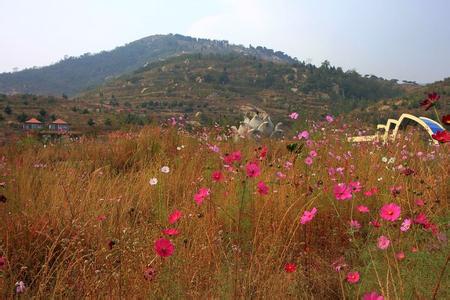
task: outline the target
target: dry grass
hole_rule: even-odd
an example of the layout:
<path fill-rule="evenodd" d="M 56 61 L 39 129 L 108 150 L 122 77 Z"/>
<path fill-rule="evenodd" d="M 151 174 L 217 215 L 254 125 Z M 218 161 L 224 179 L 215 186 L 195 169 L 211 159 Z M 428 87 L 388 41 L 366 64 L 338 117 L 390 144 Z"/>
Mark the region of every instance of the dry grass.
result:
<path fill-rule="evenodd" d="M 312 132 L 313 145 L 305 146 L 300 154 L 288 152 L 286 146 L 289 142 L 263 141 L 269 150 L 266 158 L 260 161 L 261 174 L 257 179 L 246 178 L 244 164 L 255 159 L 259 151 L 257 142 L 215 141 L 219 129 L 193 134 L 171 128 L 150 127 L 135 133 L 117 133 L 105 139 L 85 140 L 74 143 L 43 146 L 39 143 L 23 142 L 1 148 L 1 181 L 6 183 L 0 190 L 7 200 L 0 204 L 0 256 L 7 258 L 7 264 L 0 271 L 0 298 L 14 298 L 16 281 L 23 281 L 27 286 L 24 296 L 42 298 L 60 297 L 67 298 L 313 298 L 317 299 L 360 298 L 368 291 L 377 291 L 390 299 L 431 298 L 450 249 L 444 239 L 449 232 L 448 196 L 449 192 L 449 146 L 431 147 L 417 140 L 401 141 L 396 145 L 348 144 L 342 141 L 343 131 L 334 132 L 328 124 L 327 130 Z M 400 233 L 401 220 L 393 223 L 380 220 L 378 211 L 383 204 L 391 202 L 401 205 L 403 218 L 412 217 L 423 211 L 438 228 L 439 234 L 433 234 L 415 223 L 408 232 Z M 173 256 L 163 259 L 156 256 L 153 245 L 155 240 L 163 236 L 160 230 L 169 227 L 167 216 L 175 209 L 182 210 L 183 216 L 175 226 L 181 233 L 171 239 L 176 247 Z M 337 182 L 361 181 L 364 191 L 355 194 L 352 200 L 341 202 L 334 198 L 333 187 Z M 233 172 L 224 169 L 221 155 L 208 150 L 208 143 L 219 145 L 222 155 L 240 149 L 243 159 Z M 449 271 L 447 267 L 437 292 L 438 298 L 450 297 Z M 200 207 L 194 202 L 193 196 L 201 186 L 211 188 L 211 194 Z M 317 215 L 309 224 L 301 225 L 299 219 L 305 210 L 317 206 Z M 380 235 L 387 235 L 392 242 L 387 250 L 377 249 L 376 241 Z M 344 277 L 352 270 L 359 271 L 361 278 L 358 284 L 349 284 Z M 256 183 L 262 179 L 271 189 L 268 195 L 256 194 Z M 144 279 L 144 271 L 149 264 L 156 269 L 156 277 L 151 281 Z M 210 175 L 215 170 L 222 170 L 226 181 L 213 183 Z M 304 159 L 312 148 L 319 153 L 310 167 L 305 164 Z M 342 256 L 348 266 L 337 273 L 331 265 Z M 400 164 L 406 164 L 416 173 L 406 176 L 395 168 Z M 343 175 L 328 176 L 328 167 L 344 167 Z M 289 261 L 297 264 L 297 272 L 287 274 L 283 268 Z M 351 219 L 358 220 L 363 227 L 353 232 L 348 224 Z M 379 192 L 371 197 L 364 196 L 362 192 L 376 186 Z M 356 206 L 363 204 L 370 208 L 370 214 L 358 213 Z M 402 186 L 400 194 L 395 198 L 389 190 L 391 186 Z M 399 262 L 394 254 L 403 250 L 407 258 Z M 368 223 L 376 218 L 383 225 L 376 229 Z M 275 177 L 277 170 L 286 173 L 285 180 Z M 383 162 L 381 157 L 396 158 L 393 164 Z M 159 169 L 167 164 L 171 172 L 165 175 Z M 151 177 L 158 178 L 158 185 L 148 185 Z M 419 197 L 425 201 L 424 207 L 414 204 Z M 286 160 L 294 163 L 291 169 L 283 168 Z M 97 219 L 102 215 L 107 216 L 103 222 Z"/>

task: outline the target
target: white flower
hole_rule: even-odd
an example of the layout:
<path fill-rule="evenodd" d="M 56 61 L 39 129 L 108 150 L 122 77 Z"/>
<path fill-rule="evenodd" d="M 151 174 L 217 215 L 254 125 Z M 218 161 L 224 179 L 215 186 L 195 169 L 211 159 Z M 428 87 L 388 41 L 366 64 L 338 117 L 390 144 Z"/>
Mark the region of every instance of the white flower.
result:
<path fill-rule="evenodd" d="M 164 166 L 161 168 L 161 172 L 166 173 L 166 174 L 170 172 L 170 168 L 168 166 Z"/>
<path fill-rule="evenodd" d="M 382 162 L 386 163 L 388 161 L 387 157 L 382 157 Z"/>
<path fill-rule="evenodd" d="M 157 178 L 152 178 L 149 180 L 149 184 L 152 185 L 152 186 L 157 184 L 158 182 Z"/>

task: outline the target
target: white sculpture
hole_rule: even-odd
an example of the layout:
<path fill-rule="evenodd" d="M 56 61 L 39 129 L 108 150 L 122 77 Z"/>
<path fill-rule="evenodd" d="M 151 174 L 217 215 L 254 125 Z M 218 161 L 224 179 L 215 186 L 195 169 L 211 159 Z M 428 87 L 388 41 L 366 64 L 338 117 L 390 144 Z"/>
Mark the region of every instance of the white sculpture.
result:
<path fill-rule="evenodd" d="M 280 128 L 282 124 L 281 122 L 277 123 L 275 127 L 269 115 L 264 111 L 258 108 L 254 107 L 246 106 L 242 106 L 241 109 L 244 113 L 244 121 L 240 122 L 239 128 L 236 128 L 236 126 L 232 126 L 231 129 L 234 135 L 235 139 L 240 138 L 245 138 L 250 137 L 254 138 L 267 137 L 281 137 L 284 131 Z"/>

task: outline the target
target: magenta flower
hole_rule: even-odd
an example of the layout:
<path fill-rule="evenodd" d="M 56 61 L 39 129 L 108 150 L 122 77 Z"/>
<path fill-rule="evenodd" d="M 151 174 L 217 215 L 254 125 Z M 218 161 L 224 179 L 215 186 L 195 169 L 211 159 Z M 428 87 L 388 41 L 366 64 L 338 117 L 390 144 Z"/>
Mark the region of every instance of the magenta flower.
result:
<path fill-rule="evenodd" d="M 214 171 L 212 174 L 212 178 L 215 182 L 219 182 L 223 180 L 223 174 L 219 171 Z"/>
<path fill-rule="evenodd" d="M 253 162 L 248 162 L 246 166 L 246 170 L 247 176 L 252 178 L 260 175 L 260 169 L 257 163 Z"/>
<path fill-rule="evenodd" d="M 286 263 L 284 268 L 286 273 L 292 273 L 296 271 L 297 267 L 298 266 L 294 263 Z"/>
<path fill-rule="evenodd" d="M 257 184 L 257 189 L 259 194 L 263 195 L 267 195 L 269 191 L 269 187 L 262 181 L 259 181 Z"/>
<path fill-rule="evenodd" d="M 161 239 L 156 240 L 154 244 L 154 247 L 155 251 L 159 256 L 164 258 L 167 257 L 171 256 L 173 253 L 175 248 L 171 241 L 167 239 L 163 238 L 159 238 Z"/>
<path fill-rule="evenodd" d="M 300 223 L 303 224 L 305 224 L 311 221 L 315 216 L 317 212 L 317 210 L 314 206 L 310 211 L 304 211 L 303 215 L 300 219 Z"/>
<path fill-rule="evenodd" d="M 304 162 L 308 165 L 311 165 L 313 163 L 313 159 L 312 158 L 308 156 L 308 158 L 307 156 Z"/>
<path fill-rule="evenodd" d="M 390 243 L 390 240 L 385 236 L 380 236 L 377 241 L 377 244 L 378 248 L 383 250 L 387 249 Z"/>
<path fill-rule="evenodd" d="M 194 195 L 194 199 L 197 204 L 200 205 L 201 205 L 206 197 L 209 196 L 210 192 L 210 189 L 206 188 L 200 188 L 197 194 Z"/>
<path fill-rule="evenodd" d="M 334 121 L 334 119 L 331 115 L 327 115 L 325 118 L 328 123 L 330 123 Z"/>
<path fill-rule="evenodd" d="M 182 216 L 182 212 L 178 210 L 173 211 L 169 216 L 168 219 L 169 224 L 173 224 L 177 222 Z"/>
<path fill-rule="evenodd" d="M 303 131 L 299 133 L 298 133 L 297 137 L 299 140 L 303 139 L 307 139 L 305 140 L 309 139 L 309 132 L 307 131 Z"/>
<path fill-rule="evenodd" d="M 350 272 L 348 273 L 346 278 L 348 282 L 352 284 L 356 284 L 360 279 L 360 275 L 359 272 L 355 271 L 354 272 Z"/>
<path fill-rule="evenodd" d="M 344 183 L 340 183 L 336 185 L 335 185 L 333 190 L 335 198 L 338 200 L 344 200 L 351 199 L 352 197 L 352 192 L 351 194 L 352 189 Z"/>
<path fill-rule="evenodd" d="M 378 193 L 378 189 L 375 187 L 372 188 L 368 190 L 369 191 L 364 192 L 364 195 L 368 197 L 372 196 Z"/>
<path fill-rule="evenodd" d="M 359 205 L 357 208 L 357 210 L 361 213 L 367 213 L 369 212 L 369 208 L 368 207 L 363 205 Z"/>
<path fill-rule="evenodd" d="M 179 234 L 179 230 L 174 228 L 170 228 L 162 230 L 162 233 L 167 235 L 170 236 L 174 236 Z"/>
<path fill-rule="evenodd" d="M 380 210 L 380 215 L 384 220 L 391 221 L 395 221 L 399 218 L 401 213 L 401 209 L 400 206 L 394 203 L 388 203 L 390 204 L 385 204 Z"/>
<path fill-rule="evenodd" d="M 364 294 L 362 300 L 384 300 L 384 297 L 383 296 L 378 294 L 378 293 L 374 291 L 369 293 Z"/>
<path fill-rule="evenodd" d="M 315 150 L 311 150 L 309 154 L 309 156 L 313 158 L 316 157 L 317 157 L 317 152 Z"/>
<path fill-rule="evenodd" d="M 354 182 L 350 182 L 349 184 L 349 187 L 351 187 L 353 193 L 360 192 L 362 190 L 362 186 L 360 182 L 358 181 Z"/>
<path fill-rule="evenodd" d="M 351 228 L 357 230 L 361 228 L 361 224 L 356 220 L 351 220 L 350 223 Z"/>

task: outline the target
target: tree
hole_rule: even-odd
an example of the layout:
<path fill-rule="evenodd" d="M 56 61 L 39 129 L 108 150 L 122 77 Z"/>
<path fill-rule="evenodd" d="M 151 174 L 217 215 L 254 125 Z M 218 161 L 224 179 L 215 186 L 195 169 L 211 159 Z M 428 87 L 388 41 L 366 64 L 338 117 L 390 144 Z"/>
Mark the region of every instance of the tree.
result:
<path fill-rule="evenodd" d="M 112 126 L 112 122 L 110 118 L 107 118 L 106 120 L 105 118 L 104 125 L 109 127 Z"/>
<path fill-rule="evenodd" d="M 23 123 L 24 122 L 28 120 L 28 116 L 24 113 L 22 112 L 21 114 L 17 116 L 17 119 L 18 121 Z"/>
<path fill-rule="evenodd" d="M 90 118 L 87 123 L 89 126 L 94 126 L 95 125 L 95 121 L 91 118 Z"/>
<path fill-rule="evenodd" d="M 12 108 L 8 105 L 4 108 L 4 112 L 9 115 L 12 113 Z"/>
<path fill-rule="evenodd" d="M 46 110 L 45 109 L 41 109 L 39 112 L 39 113 L 41 117 L 45 117 L 47 114 Z"/>

